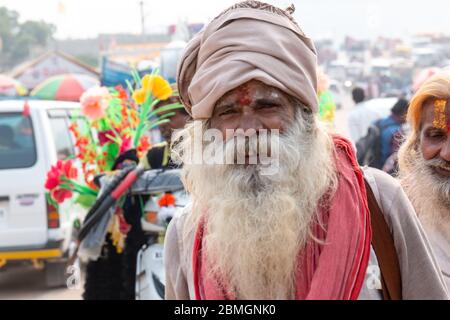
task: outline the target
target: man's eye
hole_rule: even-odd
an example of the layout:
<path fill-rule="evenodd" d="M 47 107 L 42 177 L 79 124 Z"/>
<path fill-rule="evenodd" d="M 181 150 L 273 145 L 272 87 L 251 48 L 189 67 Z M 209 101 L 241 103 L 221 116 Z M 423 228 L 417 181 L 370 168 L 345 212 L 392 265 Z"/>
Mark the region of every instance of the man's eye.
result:
<path fill-rule="evenodd" d="M 227 115 L 232 114 L 236 112 L 234 109 L 228 109 L 224 111 L 219 114 L 219 116 Z"/>
<path fill-rule="evenodd" d="M 444 135 L 445 134 L 441 131 L 431 131 L 427 133 L 427 137 L 432 138 L 442 138 Z"/>
<path fill-rule="evenodd" d="M 260 105 L 260 109 L 264 109 L 277 108 L 280 106 L 276 104 L 266 103 L 267 104 L 262 104 Z"/>

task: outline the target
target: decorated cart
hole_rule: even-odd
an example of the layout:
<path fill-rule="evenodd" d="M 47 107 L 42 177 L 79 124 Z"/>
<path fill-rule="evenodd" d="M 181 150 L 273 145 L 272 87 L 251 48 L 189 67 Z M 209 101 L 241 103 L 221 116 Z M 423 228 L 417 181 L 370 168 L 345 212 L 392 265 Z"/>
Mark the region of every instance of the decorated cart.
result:
<path fill-rule="evenodd" d="M 160 242 L 167 224 L 167 218 L 173 214 L 177 202 L 175 193 L 182 190 L 178 175 L 174 173 L 168 174 L 163 168 L 155 169 L 151 167 L 147 158 L 147 152 L 153 147 L 158 149 L 162 146 L 152 146 L 150 142 L 149 131 L 160 124 L 170 121 L 172 110 L 183 107 L 177 103 L 156 107 L 159 101 L 167 99 L 175 93 L 167 81 L 156 73 L 146 75 L 141 78 L 133 71 L 135 87 L 127 81 L 127 88 L 120 87 L 110 88 L 96 86 L 89 89 L 80 97 L 81 107 L 80 114 L 73 117 L 70 128 L 78 151 L 74 158 L 56 163 L 48 173 L 45 186 L 48 191 L 48 200 L 55 208 L 69 198 L 76 197 L 76 201 L 90 210 L 78 228 L 78 247 L 72 261 L 81 260 L 86 272 L 83 298 L 88 299 L 135 299 L 136 265 L 138 252 L 143 245 L 152 245 Z"/>

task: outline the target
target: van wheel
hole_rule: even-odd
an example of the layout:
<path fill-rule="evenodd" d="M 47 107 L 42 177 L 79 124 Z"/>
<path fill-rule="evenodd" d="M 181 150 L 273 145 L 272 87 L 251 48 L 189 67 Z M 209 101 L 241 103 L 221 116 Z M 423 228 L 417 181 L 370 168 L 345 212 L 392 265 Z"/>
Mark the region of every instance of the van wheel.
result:
<path fill-rule="evenodd" d="M 62 261 L 64 262 L 46 262 L 45 269 L 45 276 L 46 286 L 50 288 L 60 287 L 64 287 L 68 284 L 66 284 L 67 279 L 66 268 L 67 267 L 66 262 Z"/>

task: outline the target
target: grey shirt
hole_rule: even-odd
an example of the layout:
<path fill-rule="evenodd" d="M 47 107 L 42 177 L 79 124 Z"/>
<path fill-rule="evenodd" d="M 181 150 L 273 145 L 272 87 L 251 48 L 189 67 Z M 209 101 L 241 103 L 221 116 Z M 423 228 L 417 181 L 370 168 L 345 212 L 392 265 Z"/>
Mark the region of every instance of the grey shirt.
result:
<path fill-rule="evenodd" d="M 431 245 L 444 278 L 448 289 L 450 290 L 450 233 L 449 235 L 450 230 L 448 230 L 447 225 L 441 225 L 434 227 L 428 227 L 425 225 L 425 229 L 430 240 Z"/>
<path fill-rule="evenodd" d="M 427 238 L 417 218 L 413 208 L 398 182 L 388 175 L 376 169 L 364 168 L 364 174 L 373 191 L 392 233 L 400 264 L 403 295 L 403 299 L 449 299 L 449 294 Z M 175 216 L 169 226 L 166 234 L 164 259 L 166 279 L 165 299 L 195 299 L 192 266 L 192 259 L 195 227 L 183 240 L 182 231 L 185 220 L 191 209 L 191 205 L 187 205 L 180 213 Z M 382 300 L 380 272 L 375 254 L 372 247 L 365 281 L 359 299 Z"/>

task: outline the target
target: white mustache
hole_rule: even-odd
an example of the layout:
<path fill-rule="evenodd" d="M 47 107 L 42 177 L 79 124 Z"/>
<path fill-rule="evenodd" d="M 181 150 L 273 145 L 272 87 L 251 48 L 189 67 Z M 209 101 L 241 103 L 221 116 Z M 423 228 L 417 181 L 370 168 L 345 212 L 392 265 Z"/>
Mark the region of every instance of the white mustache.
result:
<path fill-rule="evenodd" d="M 246 163 L 246 157 L 248 160 L 247 164 L 267 164 L 272 156 L 278 155 L 277 154 L 276 150 L 278 150 L 279 143 L 277 135 L 268 134 L 256 134 L 251 136 L 240 134 L 236 134 L 234 135 L 224 142 L 220 141 L 217 143 L 213 142 L 207 148 L 213 148 L 213 152 L 210 154 L 216 154 L 223 151 L 224 163 L 229 164 L 242 164 Z"/>
<path fill-rule="evenodd" d="M 428 167 L 444 169 L 445 170 L 450 171 L 450 163 L 444 160 L 440 159 L 433 159 L 425 161 L 425 165 L 429 166 Z"/>

